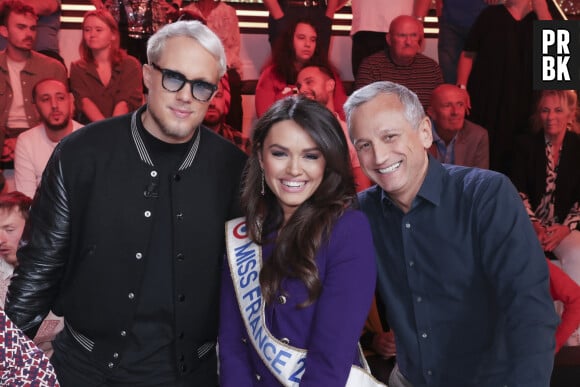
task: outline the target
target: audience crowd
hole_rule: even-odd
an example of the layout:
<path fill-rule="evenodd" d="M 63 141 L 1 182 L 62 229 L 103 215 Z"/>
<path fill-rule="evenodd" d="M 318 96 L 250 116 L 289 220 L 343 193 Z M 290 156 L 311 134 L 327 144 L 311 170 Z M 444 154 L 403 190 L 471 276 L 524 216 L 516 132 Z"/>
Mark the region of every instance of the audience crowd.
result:
<path fill-rule="evenodd" d="M 457 208 L 463 200 L 456 188 L 476 178 L 498 186 L 497 206 L 524 228 L 518 246 L 535 231 L 533 254 L 520 256 L 502 269 L 525 268 L 525 258 L 531 260 L 534 278 L 547 288 L 548 261 L 550 290 L 561 322 L 555 335 L 555 351 L 580 345 L 580 181 L 580 116 L 577 90 L 533 91 L 531 61 L 533 21 L 552 19 L 545 0 L 448 0 L 436 2 L 439 19 L 438 61 L 423 54 L 425 38 L 424 23 L 431 1 L 351 1 L 353 16 L 351 57 L 354 83 L 346 88 L 329 56 L 333 14 L 348 2 L 343 0 L 263 0 L 269 15 L 268 33 L 272 51 L 257 80 L 254 103 L 244 114 L 256 115 L 265 126 L 277 109 L 290 117 L 305 106 L 341 130 L 338 138 L 305 141 L 319 151 L 336 141 L 347 155 L 349 172 L 369 220 L 377 253 L 402 249 L 395 240 L 377 241 L 386 228 L 401 233 L 402 225 L 386 225 L 377 215 L 381 210 L 395 217 L 417 208 L 417 200 L 435 194 L 419 191 L 397 203 L 399 193 L 382 176 L 416 160 L 410 168 L 425 164 L 426 179 L 450 179 L 445 206 L 463 221 L 452 226 L 458 234 L 447 240 L 442 228 L 433 231 L 441 237 L 436 250 L 451 257 L 463 248 L 467 257 L 472 253 L 470 243 L 452 241 L 465 233 L 501 245 L 498 232 L 479 229 L 472 217 L 479 211 L 489 217 L 480 221 L 499 222 L 488 208 Z M 0 4 L 0 194 L 0 335 L 11 342 L 17 355 L 43 369 L 42 377 L 59 385 L 46 356 L 52 356 L 52 339 L 65 326 L 57 306 L 44 308 L 48 315 L 38 333 L 21 327 L 34 343 L 15 327 L 2 310 L 13 274 L 19 264 L 17 255 L 31 203 L 50 203 L 52 187 L 41 189 L 43 178 L 72 190 L 69 181 L 53 182 L 60 169 L 48 160 L 64 148 L 56 146 L 73 132 L 90 132 L 101 156 L 98 166 L 88 160 L 95 155 L 89 140 L 78 141 L 82 135 L 72 135 L 85 150 L 67 148 L 66 161 L 74 165 L 73 154 L 97 175 L 102 167 L 124 170 L 125 165 L 109 165 L 109 151 L 122 153 L 111 134 L 108 139 L 98 138 L 96 131 L 112 132 L 105 120 L 118 116 L 113 125 L 131 125 L 133 140 L 143 148 L 155 145 L 159 158 L 170 150 L 148 134 L 151 124 L 170 140 L 175 134 L 162 132 L 165 118 L 157 111 L 162 93 L 187 93 L 201 108 L 192 113 L 183 105 L 172 107 L 174 114 L 204 127 L 200 141 L 222 137 L 250 157 L 251 175 L 239 179 L 245 158 L 237 149 L 212 145 L 240 163 L 233 174 L 212 162 L 223 180 L 232 175 L 231 186 L 239 190 L 240 182 L 259 184 L 244 191 L 254 190 L 256 205 L 247 211 L 264 213 L 270 223 L 281 216 L 275 205 L 264 200 L 265 129 L 261 143 L 243 130 L 241 36 L 235 8 L 221 1 L 92 1 L 95 9 L 84 14 L 78 59 L 67 69 L 57 47 L 61 1 L 3 0 Z M 399 303 L 391 299 L 401 291 L 396 278 L 403 269 L 379 262 L 375 300 L 369 299 L 371 281 L 360 306 L 372 305 L 360 342 L 375 378 L 398 387 L 432 376 L 409 360 L 419 354 L 410 316 L 411 298 Z M 166 46 L 147 47 L 147 41 L 166 26 L 195 19 L 212 31 L 223 46 L 223 62 L 212 52 L 211 68 L 202 69 L 212 76 L 186 78 L 185 60 L 174 66 L 160 54 Z M 378 165 L 379 150 L 407 135 L 390 124 L 404 122 L 405 127 L 418 122 L 408 149 L 397 150 L 405 159 L 386 168 Z M 516 297 L 518 282 L 502 275 L 496 250 L 481 269 L 501 286 L 502 295 Z M 471 302 L 483 302 L 492 313 L 526 311 L 495 305 L 487 294 L 487 276 L 473 276 Z M 233 336 L 222 316 L 222 346 L 240 352 L 247 343 L 238 340 L 245 328 L 239 321 Z M 0 380 L 26 382 L 30 374 L 0 363 Z M 456 374 L 437 377 L 463 378 L 471 360 L 453 353 Z M 79 207 L 75 194 L 93 196 L 85 188 L 95 182 L 74 182 L 81 186 L 66 197 L 67 205 Z M 221 355 L 231 386 L 240 380 L 231 370 L 243 363 Z M 297 140 L 311 130 L 306 112 L 303 125 L 285 130 Z M 233 316 L 239 313 L 231 284 L 226 284 L 229 306 L 221 308 Z M 115 200 L 103 174 L 98 190 L 106 196 L 98 205 Z M 58 355 L 57 369 L 73 381 L 74 373 Z M 158 185 L 154 169 L 144 195 L 155 195 Z M 82 238 L 90 238 L 81 227 L 89 220 L 70 218 Z M 435 291 L 438 272 L 424 284 L 420 291 Z M 491 202 L 492 192 L 479 186 L 472 193 Z M 473 272 L 461 262 L 451 281 Z M 308 254 L 315 255 L 324 236 L 317 234 Z M 241 213 L 237 205 L 222 214 L 225 220 Z M 433 223 L 446 227 L 441 212 L 433 211 Z M 554 320 L 541 308 L 548 321 L 542 332 L 551 331 Z M 276 184 L 266 168 L 266 191 Z M 213 186 L 205 199 L 217 200 L 218 187 Z M 351 203 L 354 193 L 345 191 L 339 201 Z M 393 204 L 387 209 L 377 207 L 388 195 Z M 196 158 L 200 130 L 189 152 Z M 172 243 L 166 231 L 157 249 Z M 300 223 L 289 235 L 310 229 Z M 194 44 L 192 50 L 206 51 L 205 43 Z M 270 293 L 270 303 L 287 296 Z M 338 149 L 324 150 L 323 158 L 332 156 Z M 276 223 L 270 231 L 285 230 L 284 224 Z M 198 157 L 213 159 L 202 147 Z M 481 318 L 482 330 L 493 323 Z M 464 310 L 478 316 L 475 305 Z M 311 261 L 304 270 L 317 272 Z M 132 338 L 131 346 L 138 347 L 140 338 Z M 73 328 L 64 329 L 78 341 Z M 500 349 L 490 347 L 490 353 L 501 354 Z M 445 301 L 435 299 L 436 305 L 445 307 Z M 348 357 L 344 364 L 360 364 Z M 171 146 L 186 155 L 185 147 Z M 169 41 L 184 37 L 179 31 Z M 489 345 L 482 336 L 477 345 Z M 71 288 L 71 271 L 65 274 Z M 219 251 L 217 238 L 211 249 Z M 258 220 L 255 232 L 263 232 Z M 417 239 L 418 246 L 431 241 Z M 398 364 L 397 353 L 405 356 Z M 137 365 L 139 356 L 129 359 Z"/>

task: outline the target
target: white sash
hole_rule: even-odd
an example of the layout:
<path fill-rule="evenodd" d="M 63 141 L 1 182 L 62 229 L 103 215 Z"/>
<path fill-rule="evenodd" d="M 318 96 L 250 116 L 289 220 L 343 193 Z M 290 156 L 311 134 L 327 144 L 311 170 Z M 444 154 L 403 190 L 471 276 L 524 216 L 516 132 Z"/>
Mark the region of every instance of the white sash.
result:
<path fill-rule="evenodd" d="M 297 387 L 305 370 L 306 350 L 290 346 L 276 339 L 269 331 L 265 323 L 264 303 L 262 299 L 259 277 L 262 262 L 261 255 L 261 248 L 248 238 L 245 218 L 239 218 L 226 222 L 227 257 L 237 299 L 243 321 L 250 339 L 258 355 L 273 375 L 286 387 Z M 359 346 L 359 351 L 363 368 L 352 365 L 346 387 L 385 387 L 385 385 L 373 378 Z"/>

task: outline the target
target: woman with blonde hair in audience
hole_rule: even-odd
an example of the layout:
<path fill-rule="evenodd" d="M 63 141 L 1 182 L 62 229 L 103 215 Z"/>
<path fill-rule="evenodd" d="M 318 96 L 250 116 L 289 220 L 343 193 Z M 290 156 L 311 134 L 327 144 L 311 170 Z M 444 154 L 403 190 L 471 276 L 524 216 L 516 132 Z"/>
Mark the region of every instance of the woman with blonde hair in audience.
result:
<path fill-rule="evenodd" d="M 533 119 L 535 127 L 542 128 L 536 133 L 522 138 L 514 157 L 512 179 L 523 200 L 544 251 L 556 258 L 564 271 L 580 285 L 580 176 L 577 171 L 580 164 L 580 136 L 572 131 L 575 119 L 577 96 L 575 92 L 570 90 L 543 90 L 540 96 Z"/>
<path fill-rule="evenodd" d="M 296 85 L 297 75 L 306 63 L 328 65 L 328 59 L 322 52 L 318 44 L 318 33 L 312 20 L 305 18 L 299 18 L 289 25 L 277 42 L 268 65 L 262 71 L 257 84 L 255 94 L 255 105 L 257 116 L 261 117 L 270 107 L 276 101 L 287 96 L 298 93 Z M 334 71 L 336 86 L 334 97 L 334 105 L 340 117 L 344 119 L 343 105 L 346 100 L 346 93 L 336 71 Z"/>
<path fill-rule="evenodd" d="M 71 64 L 70 75 L 71 90 L 74 95 L 79 121 L 85 123 L 96 121 L 109 117 L 125 114 L 136 109 L 143 102 L 141 65 L 137 59 L 127 54 L 124 50 L 120 49 L 120 39 L 118 26 L 116 21 L 110 13 L 104 9 L 86 12 L 82 25 L 82 39 L 79 47 L 80 59 Z"/>

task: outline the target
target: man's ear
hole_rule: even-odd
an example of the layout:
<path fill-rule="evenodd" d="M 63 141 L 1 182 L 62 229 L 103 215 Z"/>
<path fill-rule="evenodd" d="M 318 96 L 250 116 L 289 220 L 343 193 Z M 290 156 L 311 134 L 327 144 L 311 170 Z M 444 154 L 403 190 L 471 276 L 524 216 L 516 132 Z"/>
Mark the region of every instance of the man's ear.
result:
<path fill-rule="evenodd" d="M 0 25 L 0 35 L 7 39 L 8 38 L 8 34 L 7 27 L 3 25 Z"/>
<path fill-rule="evenodd" d="M 144 64 L 142 67 L 143 82 L 147 89 L 149 89 L 151 84 L 151 77 L 152 69 L 150 65 L 148 64 Z"/>
<path fill-rule="evenodd" d="M 335 79 L 331 78 L 330 78 L 325 81 L 326 90 L 330 95 L 330 93 L 334 94 L 336 83 Z"/>
<path fill-rule="evenodd" d="M 431 127 L 431 122 L 429 118 L 430 117 L 425 116 L 420 123 L 418 129 L 420 138 L 425 149 L 426 149 L 430 148 L 433 142 L 433 139 Z"/>

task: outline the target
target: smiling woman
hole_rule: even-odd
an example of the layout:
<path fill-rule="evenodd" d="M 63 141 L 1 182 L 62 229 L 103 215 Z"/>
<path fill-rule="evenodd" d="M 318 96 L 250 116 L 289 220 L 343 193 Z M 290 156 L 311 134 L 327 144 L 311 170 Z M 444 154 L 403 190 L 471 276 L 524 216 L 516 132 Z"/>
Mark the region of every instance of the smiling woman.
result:
<path fill-rule="evenodd" d="M 262 330 L 269 330 L 274 338 L 264 353 L 257 347 L 245 343 L 247 338 L 255 337 L 256 330 L 244 325 L 236 300 L 232 277 L 226 264 L 223 272 L 220 329 L 219 338 L 221 387 L 252 385 L 256 378 L 266 385 L 295 385 L 298 381 L 301 387 L 328 385 L 337 386 L 351 385 L 349 376 L 357 351 L 357 342 L 373 296 L 376 273 L 370 228 L 365 217 L 352 208 L 355 198 L 355 189 L 345 136 L 334 114 L 317 102 L 301 96 L 291 96 L 276 102 L 256 124 L 252 140 L 253 150 L 248 162 L 242 195 L 242 204 L 246 217 L 246 229 L 248 237 L 262 252 L 264 266 L 252 272 L 259 285 L 250 296 L 264 302 L 265 306 L 257 310 L 265 324 Z M 296 367 L 276 375 L 279 365 L 268 366 L 272 353 L 287 353 L 289 344 L 309 354 L 299 361 Z M 243 270 L 247 272 L 246 268 L 233 267 L 233 273 Z M 236 254 L 228 253 L 230 263 Z M 252 266 L 262 265 L 254 258 Z M 353 365 L 361 365 L 357 359 Z"/>

